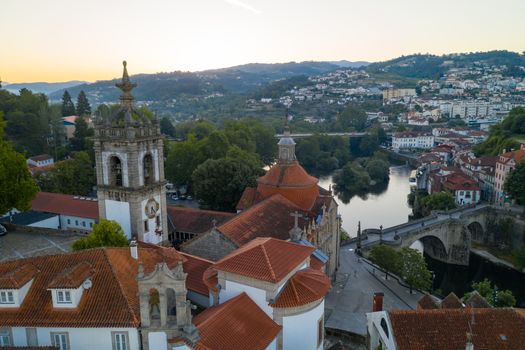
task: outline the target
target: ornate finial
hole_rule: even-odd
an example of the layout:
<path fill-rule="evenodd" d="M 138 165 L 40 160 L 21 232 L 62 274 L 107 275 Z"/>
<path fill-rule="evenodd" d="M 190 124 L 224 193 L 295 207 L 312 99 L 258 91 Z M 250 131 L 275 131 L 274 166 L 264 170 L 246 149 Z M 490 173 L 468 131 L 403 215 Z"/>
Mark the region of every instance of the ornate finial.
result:
<path fill-rule="evenodd" d="M 121 104 L 127 106 L 131 106 L 132 103 L 134 99 L 131 93 L 132 89 L 137 86 L 136 85 L 136 84 L 131 83 L 128 73 L 127 68 L 127 63 L 124 59 L 123 64 L 123 73 L 122 77 L 121 82 L 116 84 L 116 85 L 123 93 L 120 98 Z"/>

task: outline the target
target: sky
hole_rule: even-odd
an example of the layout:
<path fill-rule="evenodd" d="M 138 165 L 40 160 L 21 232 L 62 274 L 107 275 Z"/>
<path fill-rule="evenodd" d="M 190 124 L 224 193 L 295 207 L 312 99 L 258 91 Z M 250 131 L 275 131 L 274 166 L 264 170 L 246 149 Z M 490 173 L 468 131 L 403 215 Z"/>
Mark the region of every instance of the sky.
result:
<path fill-rule="evenodd" d="M 414 53 L 429 53 L 438 54 L 503 49 L 520 52 L 525 51 L 525 0 L 166 0 L 0 0 L 0 79 L 7 82 L 20 82 L 84 80 L 89 81 L 109 79 L 120 76 L 122 60 L 127 60 L 130 74 L 177 71 L 195 71 L 255 62 L 268 63 L 313 60 L 379 61 Z"/>

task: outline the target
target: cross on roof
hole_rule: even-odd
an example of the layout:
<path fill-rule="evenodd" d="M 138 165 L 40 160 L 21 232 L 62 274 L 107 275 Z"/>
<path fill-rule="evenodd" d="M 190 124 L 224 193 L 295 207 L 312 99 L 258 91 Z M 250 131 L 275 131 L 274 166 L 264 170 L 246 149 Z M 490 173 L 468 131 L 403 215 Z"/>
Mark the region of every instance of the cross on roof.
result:
<path fill-rule="evenodd" d="M 294 217 L 294 228 L 297 228 L 298 226 L 298 220 L 301 216 L 302 217 L 304 216 L 297 211 L 294 212 L 289 215 Z"/>

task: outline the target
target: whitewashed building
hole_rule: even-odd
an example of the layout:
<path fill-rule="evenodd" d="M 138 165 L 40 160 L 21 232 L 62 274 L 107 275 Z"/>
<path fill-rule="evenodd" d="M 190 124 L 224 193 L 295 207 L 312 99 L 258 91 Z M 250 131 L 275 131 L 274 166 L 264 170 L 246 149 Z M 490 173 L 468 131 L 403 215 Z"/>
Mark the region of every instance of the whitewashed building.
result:
<path fill-rule="evenodd" d="M 431 149 L 434 145 L 434 137 L 431 133 L 419 132 L 397 132 L 392 137 L 392 146 L 394 150 L 398 151 L 401 149 Z"/>

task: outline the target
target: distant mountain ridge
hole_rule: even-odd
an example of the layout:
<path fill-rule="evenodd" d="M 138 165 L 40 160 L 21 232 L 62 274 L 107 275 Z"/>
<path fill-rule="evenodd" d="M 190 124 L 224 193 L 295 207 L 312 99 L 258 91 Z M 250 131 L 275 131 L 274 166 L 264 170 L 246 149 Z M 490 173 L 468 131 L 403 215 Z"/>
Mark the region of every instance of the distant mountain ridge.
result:
<path fill-rule="evenodd" d="M 52 83 L 44 82 L 22 83 L 12 83 L 12 84 L 5 82 L 2 83 L 2 88 L 3 88 L 13 93 L 17 93 L 24 88 L 32 91 L 38 93 L 50 94 L 56 91 L 70 88 L 81 84 L 85 84 L 85 81 L 80 81 L 75 80 L 71 81 Z"/>

